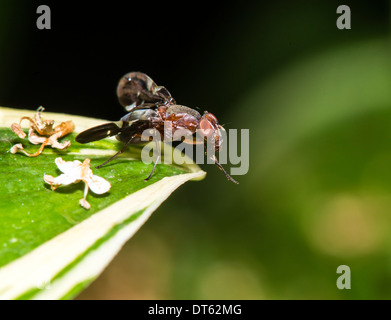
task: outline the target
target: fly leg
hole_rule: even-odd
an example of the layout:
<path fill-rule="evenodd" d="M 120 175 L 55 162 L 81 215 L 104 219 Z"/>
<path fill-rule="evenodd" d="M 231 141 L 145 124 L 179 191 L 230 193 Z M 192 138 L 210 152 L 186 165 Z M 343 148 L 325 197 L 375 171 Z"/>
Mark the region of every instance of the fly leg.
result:
<path fill-rule="evenodd" d="M 110 162 L 125 151 L 128 146 L 132 141 L 135 136 L 134 134 L 125 144 L 122 149 L 112 156 L 111 158 L 95 168 L 98 169 L 99 169 L 105 165 Z"/>
<path fill-rule="evenodd" d="M 159 138 L 158 140 L 155 134 L 155 144 L 157 152 L 157 156 L 152 170 L 148 177 L 145 179 L 144 180 L 144 181 L 148 181 L 152 176 L 156 168 L 158 162 L 159 162 L 161 155 L 161 147 L 159 143 Z"/>
<path fill-rule="evenodd" d="M 229 175 L 218 161 L 215 155 L 212 155 L 211 158 L 222 172 L 225 174 L 226 178 L 236 184 L 240 184 L 235 180 Z"/>

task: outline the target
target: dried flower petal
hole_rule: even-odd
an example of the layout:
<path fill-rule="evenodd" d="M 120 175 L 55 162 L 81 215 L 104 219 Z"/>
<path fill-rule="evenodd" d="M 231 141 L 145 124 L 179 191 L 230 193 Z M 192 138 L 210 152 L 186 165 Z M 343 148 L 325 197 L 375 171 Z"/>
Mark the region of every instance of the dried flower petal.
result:
<path fill-rule="evenodd" d="M 15 145 L 11 147 L 10 152 L 13 154 L 17 153 L 19 150 L 23 150 L 24 149 L 22 144 L 20 142 L 19 144 L 15 144 Z"/>
<path fill-rule="evenodd" d="M 55 163 L 57 166 L 61 171 L 61 172 L 66 173 L 72 174 L 76 169 L 80 169 L 81 171 L 82 162 L 78 161 L 80 160 L 69 161 L 65 161 L 60 157 L 55 159 Z M 85 162 L 87 160 L 86 158 Z M 82 173 L 78 174 L 81 175 L 81 174 Z"/>
<path fill-rule="evenodd" d="M 19 136 L 19 138 L 24 139 L 26 137 L 26 133 L 22 130 L 20 124 L 14 123 L 12 125 L 11 123 L 11 128 L 13 132 Z"/>
<path fill-rule="evenodd" d="M 110 183 L 108 181 L 101 177 L 94 175 L 93 175 L 85 178 L 85 181 L 91 190 L 93 192 L 96 194 L 102 194 L 108 191 L 111 187 Z"/>
<path fill-rule="evenodd" d="M 30 128 L 29 131 L 28 138 L 29 142 L 36 145 L 40 144 L 47 143 L 48 139 L 47 137 L 43 137 L 36 134 L 33 128 Z"/>
<path fill-rule="evenodd" d="M 20 119 L 19 124 L 13 123 L 11 126 L 12 131 L 16 134 L 23 139 L 26 137 L 26 133 L 22 130 L 20 125 L 23 120 L 27 120 L 30 122 L 30 126 L 28 136 L 28 140 L 33 144 L 41 144 L 40 148 L 35 154 L 29 154 L 23 150 L 23 146 L 21 149 L 13 149 L 17 151 L 19 150 L 26 154 L 27 156 L 32 157 L 38 156 L 43 150 L 45 146 L 49 145 L 57 149 L 62 150 L 69 147 L 71 143 L 70 141 L 61 142 L 63 143 L 58 142 L 58 139 L 72 132 L 75 127 L 73 122 L 71 121 L 62 122 L 57 126 L 53 128 L 54 120 L 43 120 L 41 116 L 41 112 L 45 109 L 43 107 L 39 107 L 35 116 L 34 119 L 27 117 L 23 117 Z"/>
<path fill-rule="evenodd" d="M 89 202 L 87 202 L 84 198 L 79 200 L 79 204 L 86 209 L 89 210 L 91 206 Z"/>

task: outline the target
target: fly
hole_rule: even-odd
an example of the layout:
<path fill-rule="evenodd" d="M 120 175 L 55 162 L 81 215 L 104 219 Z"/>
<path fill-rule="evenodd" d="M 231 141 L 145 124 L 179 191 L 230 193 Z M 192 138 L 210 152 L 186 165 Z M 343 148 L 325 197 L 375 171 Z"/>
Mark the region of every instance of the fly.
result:
<path fill-rule="evenodd" d="M 95 168 L 100 168 L 111 161 L 126 150 L 129 145 L 143 143 L 141 136 L 145 130 L 154 129 L 160 134 L 163 139 L 168 137 L 164 129 L 168 124 L 172 130 L 171 140 L 177 140 L 176 133 L 187 130 L 194 135 L 197 129 L 205 139 L 201 141 L 198 137 L 184 138 L 183 143 L 194 144 L 203 143 L 207 140 L 212 141 L 214 150 L 218 152 L 222 145 L 224 128 L 219 124 L 217 119 L 213 114 L 206 111 L 202 115 L 197 111 L 184 105 L 178 105 L 167 89 L 162 86 L 158 86 L 150 77 L 143 73 L 139 72 L 131 72 L 122 77 L 119 82 L 117 88 L 117 94 L 119 102 L 125 109 L 128 113 L 120 119 L 120 123 L 113 122 L 100 125 L 86 130 L 81 133 L 76 137 L 76 141 L 83 144 L 103 139 L 107 137 L 114 136 L 124 144 L 123 148 L 102 164 Z M 239 183 L 229 175 L 218 161 L 217 157 L 213 153 L 210 157 L 229 180 L 237 184 Z M 160 153 L 159 151 L 152 170 L 145 181 L 148 181 L 152 176 L 160 159 Z"/>

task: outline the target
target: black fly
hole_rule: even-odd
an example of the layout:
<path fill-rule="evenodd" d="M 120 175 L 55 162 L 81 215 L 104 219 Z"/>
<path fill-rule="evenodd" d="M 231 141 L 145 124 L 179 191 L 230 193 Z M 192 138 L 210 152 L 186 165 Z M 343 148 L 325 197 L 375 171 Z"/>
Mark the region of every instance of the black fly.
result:
<path fill-rule="evenodd" d="M 119 124 L 113 122 L 100 125 L 89 129 L 81 133 L 76 137 L 76 141 L 83 144 L 103 139 L 107 137 L 114 136 L 124 144 L 123 148 L 117 153 L 105 162 L 96 168 L 99 168 L 111 161 L 117 156 L 125 151 L 128 145 L 142 143 L 141 136 L 144 131 L 150 129 L 155 129 L 163 138 L 166 137 L 164 131 L 165 125 L 170 124 L 170 129 L 172 129 L 172 136 L 175 137 L 175 132 L 184 129 L 189 130 L 193 135 L 198 129 L 204 138 L 213 142 L 215 151 L 219 151 L 222 144 L 222 133 L 224 129 L 213 114 L 206 112 L 202 115 L 197 111 L 185 106 L 177 105 L 170 93 L 165 87 L 157 85 L 150 77 L 143 73 L 137 72 L 131 72 L 122 77 L 118 84 L 117 91 L 118 100 L 128 113 L 120 119 Z M 223 172 L 230 181 L 237 183 L 224 169 L 218 161 L 214 154 L 210 157 Z M 193 144 L 200 143 L 199 138 L 184 139 L 185 143 Z M 154 164 L 154 166 L 146 181 L 150 179 L 160 158 L 160 153 L 159 153 Z"/>

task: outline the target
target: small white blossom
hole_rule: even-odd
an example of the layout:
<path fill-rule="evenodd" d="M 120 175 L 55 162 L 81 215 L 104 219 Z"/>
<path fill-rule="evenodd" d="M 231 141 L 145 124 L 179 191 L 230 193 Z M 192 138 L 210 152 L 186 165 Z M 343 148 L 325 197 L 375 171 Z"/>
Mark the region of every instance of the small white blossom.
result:
<path fill-rule="evenodd" d="M 56 158 L 55 162 L 58 167 L 63 173 L 59 176 L 55 177 L 48 175 L 44 175 L 43 179 L 47 183 L 51 185 L 52 190 L 56 189 L 62 185 L 68 185 L 73 183 L 77 183 L 81 181 L 85 182 L 84 198 L 79 201 L 80 205 L 86 209 L 90 209 L 90 204 L 86 200 L 89 188 L 96 194 L 102 194 L 107 192 L 110 190 L 111 186 L 109 182 L 102 178 L 93 174 L 92 170 L 90 168 L 90 159 L 85 159 L 83 163 L 77 160 L 73 161 L 65 161 L 61 158 Z"/>

